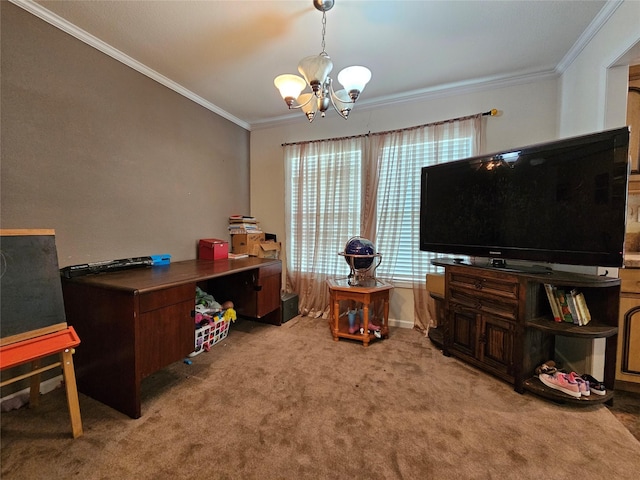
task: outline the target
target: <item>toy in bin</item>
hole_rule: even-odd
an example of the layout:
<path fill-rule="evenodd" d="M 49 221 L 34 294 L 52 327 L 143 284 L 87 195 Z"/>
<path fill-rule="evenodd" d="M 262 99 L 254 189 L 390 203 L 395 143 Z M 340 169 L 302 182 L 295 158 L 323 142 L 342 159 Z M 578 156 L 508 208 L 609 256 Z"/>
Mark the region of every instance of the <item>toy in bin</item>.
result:
<path fill-rule="evenodd" d="M 192 357 L 210 349 L 214 345 L 227 337 L 229 329 L 230 322 L 234 322 L 237 318 L 233 303 L 229 301 L 219 304 L 213 297 L 196 286 L 195 345 L 195 349 L 188 357 Z"/>

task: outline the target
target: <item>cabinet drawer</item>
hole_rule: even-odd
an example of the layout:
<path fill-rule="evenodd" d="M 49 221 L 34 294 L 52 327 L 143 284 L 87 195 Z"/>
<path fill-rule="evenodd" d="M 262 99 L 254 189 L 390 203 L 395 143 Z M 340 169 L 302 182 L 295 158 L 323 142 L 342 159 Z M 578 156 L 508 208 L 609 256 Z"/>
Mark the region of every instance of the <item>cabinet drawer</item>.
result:
<path fill-rule="evenodd" d="M 282 270 L 281 264 L 280 263 L 276 263 L 276 264 L 265 266 L 261 266 L 258 271 L 258 274 L 259 278 L 263 278 L 269 276 L 279 274 L 281 274 Z"/>
<path fill-rule="evenodd" d="M 619 269 L 619 277 L 621 280 L 621 291 L 631 293 L 640 293 L 640 269 Z"/>
<path fill-rule="evenodd" d="M 478 292 L 482 292 L 517 301 L 518 297 L 518 290 L 519 284 L 516 278 L 508 276 L 503 277 L 481 276 L 454 271 L 449 274 L 448 282 L 450 287 L 456 287 L 469 289 Z"/>
<path fill-rule="evenodd" d="M 469 291 L 450 288 L 449 293 L 449 303 L 453 309 L 462 307 L 484 313 L 495 315 L 515 322 L 518 317 L 518 303 L 488 296 L 475 294 Z"/>
<path fill-rule="evenodd" d="M 163 289 L 142 294 L 140 296 L 139 304 L 140 308 L 140 312 L 146 312 L 156 310 L 163 307 L 176 304 L 185 301 L 192 301 L 195 307 L 195 284 L 185 284 L 176 287 Z"/>

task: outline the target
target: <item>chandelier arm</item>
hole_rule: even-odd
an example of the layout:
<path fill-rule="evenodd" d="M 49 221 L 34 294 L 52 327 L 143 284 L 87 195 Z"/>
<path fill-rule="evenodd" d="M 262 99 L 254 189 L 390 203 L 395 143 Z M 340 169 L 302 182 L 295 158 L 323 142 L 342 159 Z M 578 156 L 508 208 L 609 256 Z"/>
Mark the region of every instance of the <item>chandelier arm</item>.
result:
<path fill-rule="evenodd" d="M 302 104 L 296 103 L 286 104 L 288 104 L 289 109 L 298 109 L 302 108 L 310 103 L 311 101 L 316 99 L 316 95 L 310 95 L 309 99 L 304 103 Z M 294 102 L 297 102 L 297 100 L 294 100 Z"/>
<path fill-rule="evenodd" d="M 336 103 L 334 99 L 336 99 L 342 101 L 342 103 L 348 103 L 352 105 L 356 102 L 352 100 L 349 102 L 345 102 L 338 98 L 334 91 L 332 82 L 330 82 L 329 85 L 329 97 L 332 105 L 334 109 L 343 119 L 347 120 L 348 118 L 348 113 L 345 115 L 339 108 Z"/>

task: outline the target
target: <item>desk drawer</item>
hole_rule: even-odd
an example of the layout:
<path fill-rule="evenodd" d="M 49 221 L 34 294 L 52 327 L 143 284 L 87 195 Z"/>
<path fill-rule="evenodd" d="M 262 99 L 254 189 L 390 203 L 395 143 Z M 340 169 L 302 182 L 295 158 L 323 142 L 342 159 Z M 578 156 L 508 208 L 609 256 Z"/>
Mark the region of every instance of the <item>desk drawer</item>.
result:
<path fill-rule="evenodd" d="M 281 263 L 276 263 L 276 264 L 265 266 L 261 266 L 258 270 L 258 274 L 259 278 L 262 278 L 273 275 L 280 275 L 282 271 Z"/>
<path fill-rule="evenodd" d="M 195 284 L 190 283 L 170 288 L 163 289 L 146 293 L 140 295 L 139 306 L 140 304 L 140 312 L 147 312 L 186 301 L 192 301 L 195 307 Z"/>

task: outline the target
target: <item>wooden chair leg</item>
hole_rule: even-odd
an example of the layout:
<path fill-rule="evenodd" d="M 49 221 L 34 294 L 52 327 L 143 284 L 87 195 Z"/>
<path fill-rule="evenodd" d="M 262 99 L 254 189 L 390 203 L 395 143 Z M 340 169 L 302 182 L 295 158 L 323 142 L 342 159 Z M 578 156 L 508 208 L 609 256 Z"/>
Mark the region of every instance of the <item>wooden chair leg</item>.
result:
<path fill-rule="evenodd" d="M 41 378 L 40 374 L 35 374 L 30 377 L 30 389 L 29 408 L 35 407 L 39 405 L 40 390 L 40 386 Z M 40 368 L 40 359 L 31 362 L 31 370 L 34 371 Z"/>
<path fill-rule="evenodd" d="M 73 349 L 65 349 L 61 354 L 61 358 L 68 406 L 71 422 L 73 438 L 77 438 L 83 434 L 82 424 L 79 406 L 79 402 L 76 383 L 75 373 L 72 356 L 73 352 Z"/>

